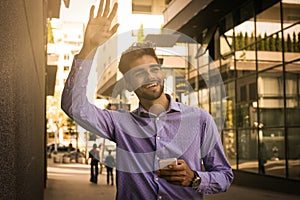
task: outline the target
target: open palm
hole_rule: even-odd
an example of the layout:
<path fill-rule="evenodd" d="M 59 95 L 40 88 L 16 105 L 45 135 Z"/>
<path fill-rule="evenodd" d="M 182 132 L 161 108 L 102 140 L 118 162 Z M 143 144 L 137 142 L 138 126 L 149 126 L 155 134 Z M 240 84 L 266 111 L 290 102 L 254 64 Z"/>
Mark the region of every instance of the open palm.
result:
<path fill-rule="evenodd" d="M 96 16 L 94 16 L 95 6 L 92 6 L 90 10 L 90 14 L 88 23 L 85 34 L 83 47 L 81 53 L 82 55 L 86 56 L 93 51 L 100 45 L 102 44 L 110 38 L 117 31 L 119 24 L 115 24 L 112 28 L 111 25 L 112 21 L 116 15 L 117 11 L 118 5 L 116 2 L 113 7 L 113 8 L 110 13 L 110 0 L 106 0 L 105 7 L 104 9 L 104 4 L 105 0 L 101 0 L 100 3 L 98 11 Z"/>

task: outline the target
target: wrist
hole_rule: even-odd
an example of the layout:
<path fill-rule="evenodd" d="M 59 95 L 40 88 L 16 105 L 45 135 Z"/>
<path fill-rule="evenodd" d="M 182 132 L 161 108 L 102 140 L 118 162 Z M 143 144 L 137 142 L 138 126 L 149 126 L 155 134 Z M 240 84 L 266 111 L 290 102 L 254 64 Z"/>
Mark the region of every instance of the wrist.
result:
<path fill-rule="evenodd" d="M 83 47 L 77 56 L 77 59 L 84 60 L 92 60 L 96 52 L 96 49 L 98 48 L 92 49 L 88 49 L 90 48 Z"/>
<path fill-rule="evenodd" d="M 194 176 L 190 184 L 190 188 L 191 187 L 195 190 L 197 190 L 201 182 L 201 178 L 196 171 L 192 171 L 194 172 Z"/>

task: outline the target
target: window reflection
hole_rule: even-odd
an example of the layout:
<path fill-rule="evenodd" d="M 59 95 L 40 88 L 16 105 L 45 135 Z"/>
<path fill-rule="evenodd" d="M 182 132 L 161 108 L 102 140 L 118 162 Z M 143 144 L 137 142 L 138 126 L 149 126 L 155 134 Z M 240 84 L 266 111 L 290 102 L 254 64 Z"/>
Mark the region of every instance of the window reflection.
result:
<path fill-rule="evenodd" d="M 234 130 L 224 130 L 223 133 L 223 144 L 226 156 L 233 169 L 236 169 L 236 158 L 237 154 L 236 149 L 236 135 Z"/>
<path fill-rule="evenodd" d="M 258 156 L 257 149 L 257 130 L 251 129 L 248 129 L 244 130 L 239 130 L 238 133 L 238 165 L 239 163 L 238 169 L 244 171 L 252 172 L 257 173 L 258 171 L 258 159 L 257 154 Z"/>
<path fill-rule="evenodd" d="M 266 127 L 275 126 L 279 126 L 284 124 L 284 97 L 283 93 L 284 89 L 282 67 L 276 68 L 259 74 L 258 79 L 258 84 L 259 108 L 260 122 Z"/>
<path fill-rule="evenodd" d="M 262 142 L 260 146 L 260 158 L 261 163 L 264 162 L 264 166 L 265 174 L 282 177 L 284 177 L 286 172 L 285 167 L 285 152 L 284 133 L 284 129 L 261 129 L 259 135 L 262 136 L 261 139 Z M 263 170 L 260 170 L 260 173 L 263 173 Z"/>
<path fill-rule="evenodd" d="M 235 82 L 231 82 L 225 85 L 226 99 L 226 112 L 225 119 L 224 128 L 234 128 L 235 126 Z"/>
<path fill-rule="evenodd" d="M 287 125 L 295 126 L 296 125 L 300 126 L 300 115 L 299 117 L 300 109 L 300 63 L 296 62 L 293 62 L 286 65 L 286 80 L 285 84 L 286 88 L 286 103 L 287 109 L 286 107 L 287 117 Z"/>
<path fill-rule="evenodd" d="M 300 128 L 291 128 L 289 129 L 288 130 L 288 138 L 289 150 L 288 155 L 289 155 L 288 159 L 289 177 L 289 178 L 294 179 L 300 180 L 300 133 Z"/>
<path fill-rule="evenodd" d="M 198 71 L 189 70 L 193 85 L 197 89 L 199 97 L 199 107 L 209 110 L 217 121 L 218 127 L 221 123 L 220 119 L 224 116 L 223 142 L 226 155 L 234 169 L 273 176 L 300 180 L 300 133 L 300 52 L 300 0 L 282 0 L 282 3 L 277 3 L 271 6 L 271 1 L 262 1 L 254 8 L 253 4 L 249 2 L 237 11 L 227 14 L 220 22 L 218 32 L 214 35 L 218 43 L 215 47 L 220 53 L 214 61 L 212 67 L 206 56 L 200 57 L 198 61 Z M 211 81 L 215 74 L 218 69 L 223 79 L 225 90 L 225 100 L 211 98 L 208 94 L 221 94 L 220 85 L 208 87 L 206 81 Z"/>

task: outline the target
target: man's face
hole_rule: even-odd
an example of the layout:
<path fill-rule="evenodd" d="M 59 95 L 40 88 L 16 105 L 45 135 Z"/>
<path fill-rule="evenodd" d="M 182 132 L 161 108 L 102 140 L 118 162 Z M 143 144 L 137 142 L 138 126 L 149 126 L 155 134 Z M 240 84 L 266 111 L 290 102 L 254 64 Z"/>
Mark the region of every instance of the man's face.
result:
<path fill-rule="evenodd" d="M 161 67 L 153 57 L 148 55 L 144 55 L 143 57 L 139 58 L 130 64 L 130 69 L 126 72 L 125 76 L 128 87 L 129 90 L 134 91 L 139 98 L 140 99 L 150 100 L 154 100 L 158 98 L 162 95 L 164 88 L 163 86 L 164 82 L 164 76 L 162 72 Z"/>

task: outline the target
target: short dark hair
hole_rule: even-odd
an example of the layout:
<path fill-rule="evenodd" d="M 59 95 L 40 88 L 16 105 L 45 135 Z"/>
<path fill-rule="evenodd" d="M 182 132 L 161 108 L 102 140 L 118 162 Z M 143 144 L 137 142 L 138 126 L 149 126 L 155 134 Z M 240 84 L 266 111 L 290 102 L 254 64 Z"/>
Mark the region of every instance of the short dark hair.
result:
<path fill-rule="evenodd" d="M 155 48 L 153 43 L 145 42 L 143 43 L 135 43 L 122 53 L 118 67 L 122 74 L 124 74 L 128 71 L 129 67 L 129 65 L 137 59 L 143 57 L 141 56 L 147 55 L 152 56 L 159 64 L 159 60 L 155 52 Z"/>

